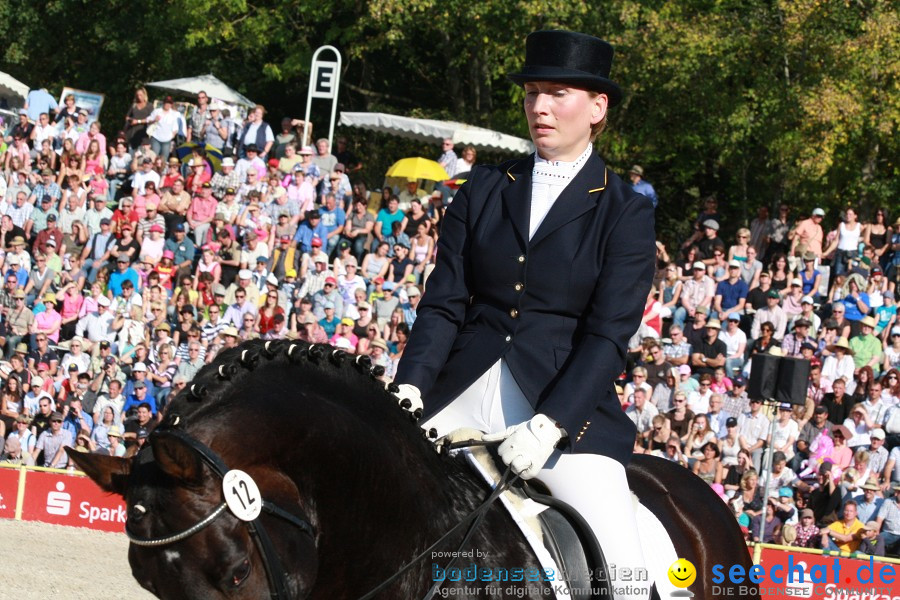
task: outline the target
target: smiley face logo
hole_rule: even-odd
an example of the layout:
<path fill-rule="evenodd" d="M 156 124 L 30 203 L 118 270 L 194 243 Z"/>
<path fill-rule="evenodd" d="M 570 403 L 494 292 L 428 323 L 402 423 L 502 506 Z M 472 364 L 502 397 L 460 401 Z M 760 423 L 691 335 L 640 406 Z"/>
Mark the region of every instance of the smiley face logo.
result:
<path fill-rule="evenodd" d="M 684 558 L 680 558 L 671 565 L 668 571 L 668 577 L 673 586 L 680 588 L 687 588 L 696 580 L 696 569 L 692 563 Z"/>

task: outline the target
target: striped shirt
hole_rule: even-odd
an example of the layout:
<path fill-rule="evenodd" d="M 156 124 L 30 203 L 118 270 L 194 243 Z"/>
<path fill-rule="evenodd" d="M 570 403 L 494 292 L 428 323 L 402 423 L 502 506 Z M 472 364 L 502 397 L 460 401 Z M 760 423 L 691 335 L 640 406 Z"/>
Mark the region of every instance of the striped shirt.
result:
<path fill-rule="evenodd" d="M 207 321 L 201 328 L 201 338 L 206 346 L 211 342 L 229 325 L 220 319 L 217 323 L 213 324 L 211 321 Z"/>

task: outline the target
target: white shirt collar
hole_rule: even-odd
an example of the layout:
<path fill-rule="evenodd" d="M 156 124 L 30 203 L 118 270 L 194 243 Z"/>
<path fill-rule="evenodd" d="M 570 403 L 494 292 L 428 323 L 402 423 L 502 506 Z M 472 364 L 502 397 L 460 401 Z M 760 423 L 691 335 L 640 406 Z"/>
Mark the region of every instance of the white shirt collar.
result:
<path fill-rule="evenodd" d="M 535 151 L 535 161 L 533 171 L 533 175 L 538 175 L 547 176 L 557 180 L 560 183 L 567 183 L 576 176 L 593 152 L 593 144 L 589 142 L 585 149 L 578 158 L 571 162 L 563 161 L 551 161 L 544 159 Z"/>

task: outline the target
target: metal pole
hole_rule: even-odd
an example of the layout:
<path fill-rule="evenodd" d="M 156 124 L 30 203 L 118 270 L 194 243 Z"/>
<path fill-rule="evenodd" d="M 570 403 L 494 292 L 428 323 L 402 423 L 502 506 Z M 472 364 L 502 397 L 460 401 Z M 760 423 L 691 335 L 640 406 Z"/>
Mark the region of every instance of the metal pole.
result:
<path fill-rule="evenodd" d="M 772 460 L 774 453 L 774 446 L 771 442 L 774 436 L 778 403 L 772 398 L 764 399 L 764 405 L 770 406 L 772 409 L 767 447 L 760 470 L 765 471 L 764 490 L 764 501 L 760 518 L 758 536 L 761 543 L 764 541 L 765 518 L 768 501 L 768 489 L 770 480 L 772 476 Z M 759 477 L 762 481 L 762 472 Z"/>
<path fill-rule="evenodd" d="M 315 69 L 311 67 L 308 87 L 307 102 L 304 120 L 303 135 L 301 146 L 306 145 L 306 141 L 308 138 L 308 132 L 312 98 L 312 92 L 314 84 Z M 315 65 L 315 58 L 319 52 L 317 51 L 313 58 L 312 64 Z"/>
<path fill-rule="evenodd" d="M 328 139 L 329 151 L 333 153 L 333 135 L 335 126 L 336 112 L 340 82 L 342 61 L 342 57 L 340 53 L 336 48 L 327 45 L 327 48 L 331 49 L 336 56 L 337 60 L 337 64 L 334 76 L 334 88 L 331 115 Z"/>

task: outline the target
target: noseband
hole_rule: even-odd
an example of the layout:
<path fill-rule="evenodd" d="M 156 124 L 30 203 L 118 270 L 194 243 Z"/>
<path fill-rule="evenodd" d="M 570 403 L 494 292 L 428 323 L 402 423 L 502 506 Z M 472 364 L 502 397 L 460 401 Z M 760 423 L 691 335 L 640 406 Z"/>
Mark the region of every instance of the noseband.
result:
<path fill-rule="evenodd" d="M 238 514 L 241 510 L 237 510 L 228 502 L 221 502 L 208 516 L 182 532 L 161 538 L 150 539 L 138 537 L 129 530 L 127 520 L 125 530 L 128 539 L 135 545 L 145 547 L 158 547 L 174 543 L 187 538 L 205 528 L 230 507 L 235 516 L 246 524 L 251 536 L 260 552 L 271 592 L 271 597 L 275 600 L 286 600 L 291 597 L 286 573 L 264 526 L 258 515 L 254 518 L 250 519 Z M 215 452 L 183 431 L 176 429 L 167 429 L 166 433 L 173 435 L 185 443 L 196 452 L 218 477 L 225 481 L 227 474 L 234 473 Z M 281 518 L 294 525 L 304 533 L 314 538 L 316 533 L 310 523 L 282 509 L 273 503 L 261 498 L 261 511 Z M 254 500 L 248 493 L 247 500 Z"/>

